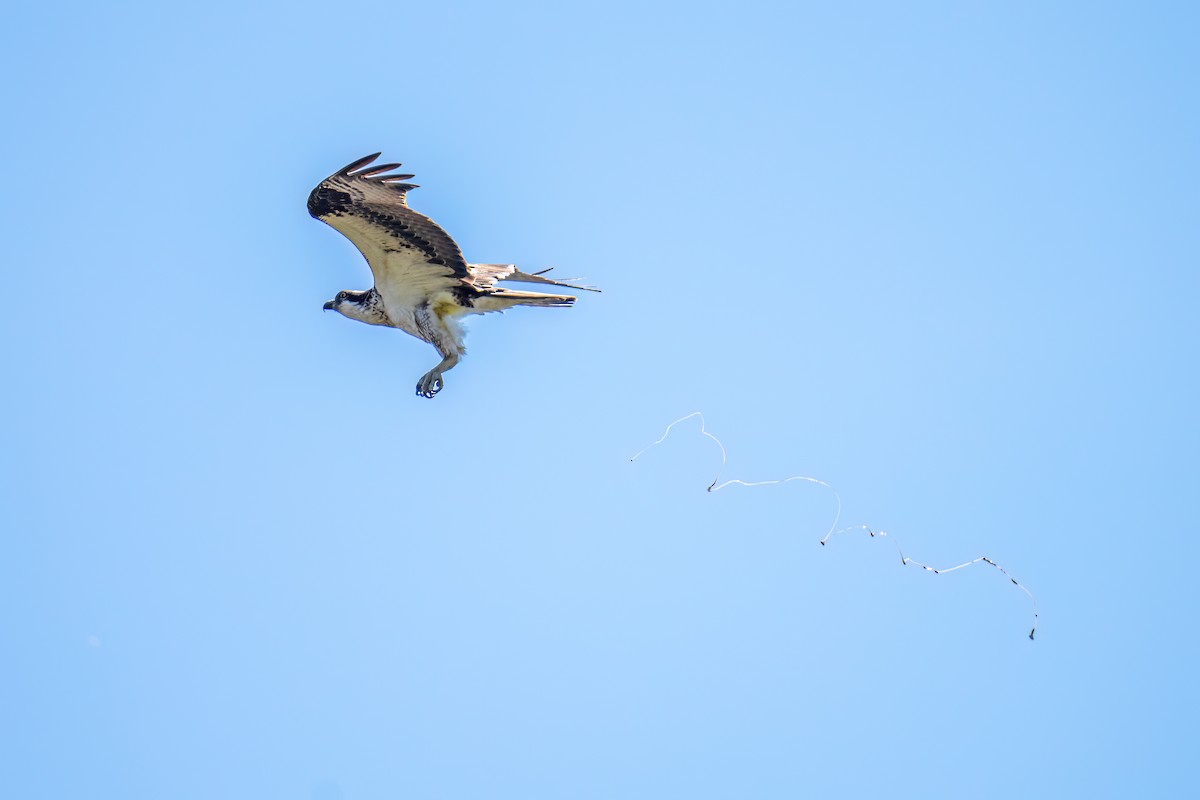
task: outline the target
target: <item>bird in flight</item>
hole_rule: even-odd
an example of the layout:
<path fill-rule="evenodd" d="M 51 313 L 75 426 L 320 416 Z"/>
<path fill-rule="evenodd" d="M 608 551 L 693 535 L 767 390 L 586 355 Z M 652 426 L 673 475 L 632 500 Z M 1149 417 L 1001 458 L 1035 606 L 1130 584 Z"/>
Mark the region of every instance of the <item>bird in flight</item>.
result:
<path fill-rule="evenodd" d="M 496 285 L 501 282 L 545 284 L 574 289 L 599 291 L 591 287 L 556 281 L 543 276 L 548 270 L 527 274 L 511 264 L 467 264 L 456 242 L 434 221 L 407 207 L 406 193 L 418 186 L 405 182 L 415 176 L 395 173 L 398 163 L 371 166 L 380 152 L 355 161 L 322 181 L 308 196 L 308 212 L 346 236 L 366 258 L 374 279 L 374 287 L 365 291 L 341 291 L 323 307 L 364 323 L 397 328 L 434 346 L 443 359 L 417 382 L 416 395 L 431 398 L 444 387 L 444 373 L 454 367 L 465 352 L 464 331 L 459 320 L 466 315 L 500 311 L 516 306 L 565 307 L 575 303 L 575 296 L 513 290 Z"/>

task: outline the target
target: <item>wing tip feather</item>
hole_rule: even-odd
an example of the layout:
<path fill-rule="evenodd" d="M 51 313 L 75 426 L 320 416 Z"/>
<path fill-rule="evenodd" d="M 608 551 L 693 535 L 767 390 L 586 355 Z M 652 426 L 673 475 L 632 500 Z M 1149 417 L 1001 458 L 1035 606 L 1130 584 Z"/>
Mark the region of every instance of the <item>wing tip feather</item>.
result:
<path fill-rule="evenodd" d="M 361 158 L 347 165 L 338 172 L 339 175 L 348 175 L 352 172 L 361 168 L 375 161 L 382 153 L 381 151 Z"/>
<path fill-rule="evenodd" d="M 363 180 L 384 185 L 402 192 L 418 188 L 419 185 L 404 182 L 416 177 L 413 173 L 400 173 L 384 174 L 403 166 L 400 162 L 369 166 L 382 155 L 382 151 L 361 158 L 344 167 L 335 174 L 339 177 Z"/>

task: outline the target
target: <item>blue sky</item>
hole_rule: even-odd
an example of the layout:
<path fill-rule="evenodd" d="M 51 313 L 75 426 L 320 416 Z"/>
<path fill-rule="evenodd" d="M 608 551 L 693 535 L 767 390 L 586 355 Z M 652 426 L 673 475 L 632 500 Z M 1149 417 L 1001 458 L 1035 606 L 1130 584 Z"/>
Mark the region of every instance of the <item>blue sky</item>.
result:
<path fill-rule="evenodd" d="M 23 798 L 721 798 L 1179 795 L 1190 784 L 1197 711 L 1194 597 L 1198 206 L 1197 13 L 1187 3 L 608 4 L 586 8 L 515 4 L 31 4 L 9 11 L 1 34 L 7 302 L 0 324 L 9 380 L 0 402 L 0 496 L 5 520 L 0 573 L 0 787 Z M 320 311 L 337 290 L 369 287 L 369 273 L 348 241 L 306 215 L 306 193 L 326 174 L 376 149 L 418 175 L 410 203 L 454 234 L 468 258 L 584 276 L 605 289 L 564 312 L 527 309 L 471 322 L 470 353 L 434 401 L 412 397 L 414 382 L 437 358 L 425 343 Z M 813 484 L 706 492 L 720 455 L 690 421 L 632 465 L 628 458 L 694 409 L 730 451 L 725 478 L 819 477 L 839 490 L 844 522 L 887 530 L 917 560 L 947 566 L 987 554 L 1035 592 L 1041 614 L 1037 642 L 1028 641 L 1029 600 L 990 567 L 934 576 L 901 565 L 889 542 L 849 535 L 817 545 L 833 518 L 833 495 Z"/>

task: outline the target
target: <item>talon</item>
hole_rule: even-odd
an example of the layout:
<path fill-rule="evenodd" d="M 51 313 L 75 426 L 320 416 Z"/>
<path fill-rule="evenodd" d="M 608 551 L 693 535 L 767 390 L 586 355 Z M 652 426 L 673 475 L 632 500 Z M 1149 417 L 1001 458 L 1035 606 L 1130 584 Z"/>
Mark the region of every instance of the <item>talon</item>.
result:
<path fill-rule="evenodd" d="M 418 383 L 416 389 L 416 395 L 431 398 L 441 390 L 444 384 L 440 375 L 436 371 L 432 371 L 424 376 Z"/>

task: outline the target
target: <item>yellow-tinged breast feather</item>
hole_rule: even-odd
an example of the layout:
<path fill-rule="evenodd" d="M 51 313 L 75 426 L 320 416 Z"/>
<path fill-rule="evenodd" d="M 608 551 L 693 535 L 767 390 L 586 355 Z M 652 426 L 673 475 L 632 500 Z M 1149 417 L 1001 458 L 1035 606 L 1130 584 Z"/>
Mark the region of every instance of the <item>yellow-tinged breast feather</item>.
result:
<path fill-rule="evenodd" d="M 460 316 L 468 312 L 468 310 L 454 301 L 454 300 L 449 294 L 442 294 L 432 300 L 431 305 L 431 309 L 439 318 Z"/>

